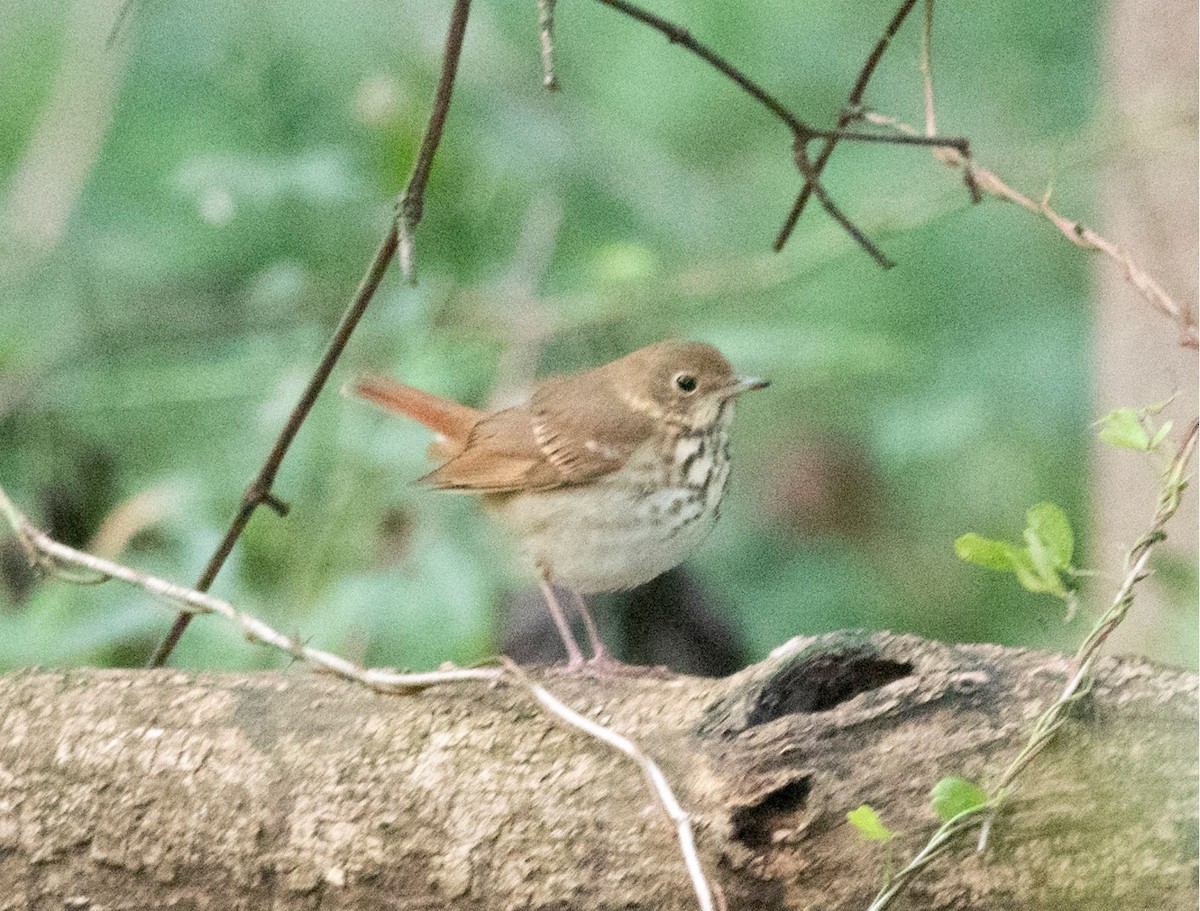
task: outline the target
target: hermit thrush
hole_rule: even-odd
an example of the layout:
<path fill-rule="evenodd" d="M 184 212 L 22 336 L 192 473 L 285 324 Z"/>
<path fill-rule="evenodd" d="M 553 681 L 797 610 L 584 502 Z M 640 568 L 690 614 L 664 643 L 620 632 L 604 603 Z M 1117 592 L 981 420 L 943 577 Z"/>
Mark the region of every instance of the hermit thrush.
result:
<path fill-rule="evenodd" d="M 570 668 L 584 661 L 548 582 L 552 580 L 575 591 L 596 661 L 607 660 L 581 595 L 631 588 L 652 579 L 683 561 L 715 524 L 730 469 L 728 431 L 738 394 L 767 386 L 764 380 L 737 376 L 718 350 L 704 343 L 664 341 L 585 372 L 547 378 L 536 385 L 528 403 L 491 413 L 479 410 L 384 378 L 360 378 L 350 388 L 358 395 L 415 420 L 438 433 L 429 454 L 445 461 L 419 481 L 439 489 L 474 493 L 513 532 L 533 568 L 538 571 L 550 611 L 566 647 Z"/>

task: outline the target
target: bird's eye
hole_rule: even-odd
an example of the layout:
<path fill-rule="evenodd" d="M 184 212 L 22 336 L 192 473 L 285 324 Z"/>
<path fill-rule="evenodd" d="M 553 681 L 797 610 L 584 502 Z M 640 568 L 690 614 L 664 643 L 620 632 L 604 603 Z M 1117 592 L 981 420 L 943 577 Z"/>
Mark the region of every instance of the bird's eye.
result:
<path fill-rule="evenodd" d="M 676 387 L 685 393 L 692 393 L 697 387 L 697 381 L 695 376 L 687 373 L 680 373 L 675 375 L 674 380 Z"/>

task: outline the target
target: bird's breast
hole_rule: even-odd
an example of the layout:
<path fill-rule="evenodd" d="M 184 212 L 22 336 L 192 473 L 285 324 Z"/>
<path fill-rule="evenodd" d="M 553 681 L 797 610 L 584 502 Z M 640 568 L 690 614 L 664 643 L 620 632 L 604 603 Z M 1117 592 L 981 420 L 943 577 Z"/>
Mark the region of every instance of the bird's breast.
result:
<path fill-rule="evenodd" d="M 525 492 L 492 503 L 533 562 L 563 583 L 586 593 L 620 590 L 642 584 L 681 563 L 705 538 L 716 520 L 729 476 L 727 421 L 702 429 L 682 429 L 646 443 L 634 452 L 622 468 L 592 482 L 540 492 Z"/>

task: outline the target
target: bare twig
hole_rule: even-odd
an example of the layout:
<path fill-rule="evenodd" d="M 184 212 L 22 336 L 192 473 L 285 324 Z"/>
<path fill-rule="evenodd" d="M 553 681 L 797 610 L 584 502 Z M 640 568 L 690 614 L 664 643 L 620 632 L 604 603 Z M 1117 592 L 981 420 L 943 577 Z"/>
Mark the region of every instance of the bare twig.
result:
<path fill-rule="evenodd" d="M 638 764 L 662 810 L 674 825 L 682 854 L 702 911 L 714 911 L 713 892 L 705 876 L 696 849 L 689 816 L 678 802 L 660 768 L 636 743 L 609 728 L 592 721 L 564 704 L 543 687 L 529 679 L 517 665 L 506 659 L 504 663 L 507 670 L 525 684 L 539 703 L 553 716 L 624 754 Z"/>
<path fill-rule="evenodd" d="M 374 256 L 367 272 L 314 373 L 257 475 L 243 495 L 237 512 L 225 535 L 195 585 L 197 591 L 204 592 L 209 589 L 258 506 L 266 504 L 280 515 L 286 515 L 287 506 L 272 494 L 271 489 L 280 466 L 291 444 L 325 384 L 333 368 L 386 273 L 387 266 L 396 250 L 398 242 L 398 229 L 395 221 Z M 181 612 L 149 662 L 150 668 L 163 666 L 192 618 L 193 612 Z"/>
<path fill-rule="evenodd" d="M 471 680 L 489 682 L 499 680 L 503 673 L 497 668 L 450 668 L 424 673 L 402 673 L 381 669 L 365 669 L 336 655 L 311 647 L 279 632 L 255 617 L 237 610 L 227 602 L 197 590 L 187 588 L 101 557 L 72 548 L 51 538 L 31 523 L 0 488 L 0 515 L 12 528 L 31 563 L 62 577 L 64 566 L 75 567 L 95 575 L 94 581 L 118 579 L 179 606 L 190 614 L 211 613 L 220 615 L 236 624 L 250 641 L 272 647 L 342 678 L 353 680 L 380 692 L 413 691 L 437 684 Z"/>
<path fill-rule="evenodd" d="M 135 0 L 123 0 L 105 43 L 106 50 L 111 50 L 121 36 L 125 26 L 129 19 Z"/>
<path fill-rule="evenodd" d="M 993 172 L 979 165 L 972 159 L 965 159 L 951 149 L 937 149 L 933 155 L 948 166 L 970 170 L 975 183 L 981 191 L 1001 200 L 1013 203 L 1045 218 L 1066 238 L 1080 248 L 1100 252 L 1120 265 L 1130 283 L 1152 307 L 1172 320 L 1178 328 L 1180 346 L 1198 349 L 1197 320 L 1193 311 L 1177 302 L 1121 248 L 1086 226 L 1062 215 L 1052 208 L 1047 195 L 1036 201 L 1009 186 Z M 918 132 L 911 126 L 895 119 L 875 112 L 863 111 L 860 116 L 868 122 L 893 129 L 908 136 Z"/>
<path fill-rule="evenodd" d="M 455 0 L 447 32 L 441 70 L 429 118 L 408 183 L 400 194 L 397 207 L 400 241 L 399 257 L 402 273 L 407 281 L 413 281 L 413 234 L 422 217 L 425 191 L 433 160 L 440 142 L 450 106 L 471 0 Z"/>
<path fill-rule="evenodd" d="M 824 208 L 877 262 L 886 267 L 892 265 L 889 259 L 833 203 L 827 192 L 819 184 L 820 174 L 837 140 L 891 143 L 895 138 L 880 134 L 851 132 L 844 129 L 855 118 L 843 113 L 835 130 L 823 130 L 811 127 L 725 58 L 697 40 L 687 29 L 624 0 L 596 0 L 650 27 L 698 57 L 723 74 L 787 125 L 793 136 L 794 159 L 805 180 L 801 194 L 775 242 L 775 249 L 780 250 L 790 235 L 809 196 L 816 195 Z M 857 108 L 869 78 L 895 32 L 916 0 L 904 0 L 904 4 L 891 23 L 866 64 L 851 95 L 850 106 Z M 969 144 L 966 139 L 958 137 L 915 136 L 904 143 L 935 147 L 950 146 L 964 156 L 969 156 Z M 807 154 L 807 144 L 816 139 L 825 139 L 826 145 L 812 164 Z"/>
<path fill-rule="evenodd" d="M 1067 721 L 1071 710 L 1090 690 L 1093 680 L 1093 670 L 1104 642 L 1126 617 L 1133 603 L 1136 586 L 1146 577 L 1149 560 L 1156 546 L 1166 539 L 1166 525 L 1177 511 L 1187 482 L 1187 471 L 1196 447 L 1199 423 L 1194 419 L 1163 476 L 1154 518 L 1150 527 L 1127 554 L 1127 570 L 1110 606 L 1081 645 L 1073 660 L 1075 670 L 1062 693 L 1036 721 L 1026 745 L 992 785 L 985 802 L 960 813 L 944 823 L 906 866 L 890 878 L 869 906 L 868 911 L 882 911 L 931 862 L 955 846 L 958 835 L 977 826 L 987 826 L 1011 795 L 1018 776 L 1054 739 L 1058 731 Z M 979 850 L 985 848 L 986 838 L 980 837 Z"/>
<path fill-rule="evenodd" d="M 396 214 L 311 378 L 256 477 L 247 489 L 224 537 L 196 583 L 195 589 L 203 593 L 209 589 L 258 506 L 265 504 L 282 516 L 287 514 L 287 505 L 271 491 L 281 463 L 384 277 L 389 263 L 399 248 L 402 269 L 407 280 L 412 276 L 412 234 L 421 218 L 425 191 L 433 159 L 438 147 L 449 107 L 471 0 L 456 0 L 448 29 L 441 71 L 429 120 L 408 183 L 398 197 Z M 190 612 L 181 612 L 149 662 L 151 668 L 164 665 L 194 615 Z"/>
<path fill-rule="evenodd" d="M 538 0 L 539 26 L 539 33 L 543 70 L 543 85 L 549 90 L 553 91 L 559 88 L 554 72 L 553 47 L 554 10 L 557 0 Z"/>
<path fill-rule="evenodd" d="M 936 116 L 932 72 L 932 35 L 934 8 L 934 0 L 924 0 L 924 17 L 920 48 L 920 69 L 923 79 L 925 106 L 925 135 L 931 136 L 936 134 Z"/>
<path fill-rule="evenodd" d="M 807 170 L 801 168 L 805 181 L 773 244 L 775 250 L 780 252 L 789 239 L 810 198 L 814 195 L 825 205 L 818 187 L 819 179 L 839 139 L 860 139 L 863 135 L 845 132 L 846 127 L 859 118 L 864 96 L 869 82 L 896 34 L 915 4 L 917 0 L 903 0 L 869 55 L 860 71 L 845 105 L 839 115 L 836 129 L 820 134 L 825 143 Z M 942 139 L 932 136 L 921 137 L 936 147 L 953 146 L 965 160 L 970 160 L 969 146 L 965 139 Z M 977 201 L 977 193 L 970 183 L 968 170 L 967 184 L 973 201 Z"/>

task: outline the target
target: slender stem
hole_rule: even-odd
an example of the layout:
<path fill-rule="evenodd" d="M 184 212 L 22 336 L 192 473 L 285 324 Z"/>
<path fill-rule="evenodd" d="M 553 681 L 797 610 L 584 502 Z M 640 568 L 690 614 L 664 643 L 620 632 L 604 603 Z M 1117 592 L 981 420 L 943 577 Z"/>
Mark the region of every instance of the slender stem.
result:
<path fill-rule="evenodd" d="M 727 77 L 787 125 L 793 136 L 796 162 L 805 179 L 800 198 L 789 214 L 787 225 L 776 240 L 775 249 L 780 250 L 790 234 L 809 195 L 816 195 L 825 210 L 882 266 L 890 266 L 891 262 L 838 207 L 820 184 L 820 174 L 834 143 L 840 139 L 891 144 L 892 136 L 866 133 L 846 133 L 843 128 L 855 117 L 844 112 L 839 119 L 838 129 L 832 131 L 815 129 L 806 123 L 757 83 L 719 54 L 696 39 L 689 30 L 624 0 L 596 0 L 601 4 L 614 9 L 662 33 L 672 44 L 678 44 L 703 60 Z M 905 5 L 895 17 L 862 71 L 851 95 L 851 106 L 857 105 L 865 91 L 866 83 L 899 25 L 917 0 L 905 0 Z M 903 143 L 938 147 L 951 146 L 966 156 L 970 147 L 966 139 L 931 137 L 909 137 L 915 141 Z M 813 167 L 805 166 L 807 143 L 814 139 L 826 139 L 826 145 Z"/>
<path fill-rule="evenodd" d="M 219 615 L 234 623 L 250 641 L 274 648 L 332 674 L 361 683 L 379 692 L 413 691 L 438 684 L 468 681 L 498 682 L 504 674 L 499 669 L 443 667 L 435 672 L 409 673 L 363 668 L 337 655 L 313 648 L 293 637 L 285 635 L 249 614 L 237 610 L 227 602 L 200 591 L 185 588 L 169 581 L 95 555 L 69 547 L 51 538 L 31 523 L 0 488 L 0 516 L 14 531 L 31 565 L 46 569 L 58 578 L 78 584 L 79 579 L 63 567 L 76 567 L 90 574 L 92 583 L 117 579 L 137 587 L 156 597 L 169 601 L 190 613 L 210 613 Z"/>
<path fill-rule="evenodd" d="M 264 503 L 281 515 L 286 515 L 287 505 L 273 493 L 272 487 L 281 463 L 385 276 L 388 265 L 399 249 L 403 273 L 408 280 L 412 275 L 412 235 L 422 216 L 424 196 L 434 156 L 440 142 L 449 108 L 471 0 L 456 0 L 449 23 L 441 71 L 429 119 L 409 180 L 398 198 L 397 212 L 312 376 L 257 475 L 247 489 L 225 535 L 196 583 L 195 590 L 205 593 L 211 586 L 258 507 Z M 193 613 L 181 612 L 150 660 L 149 667 L 163 667 L 190 622 Z"/>
<path fill-rule="evenodd" d="M 546 89 L 554 91 L 559 88 L 554 70 L 553 46 L 554 11 L 557 0 L 538 0 L 539 26 L 539 34 L 543 68 L 543 84 Z"/>
<path fill-rule="evenodd" d="M 932 68 L 932 32 L 935 0 L 924 0 L 924 18 L 921 37 L 920 52 L 920 69 L 922 76 L 925 100 L 925 135 L 931 136 L 937 133 Z"/>
<path fill-rule="evenodd" d="M 125 26 L 129 19 L 135 0 L 123 0 L 119 8 L 108 36 L 105 45 L 106 50 L 111 50 L 115 45 L 122 33 Z"/>
<path fill-rule="evenodd" d="M 861 69 L 844 108 L 839 116 L 837 126 L 839 131 L 855 120 L 868 84 L 895 35 L 915 4 L 917 0 L 904 0 L 900 6 Z M 810 174 L 805 174 L 805 181 L 774 242 L 774 249 L 779 252 L 789 239 L 813 192 L 813 186 L 823 171 L 838 141 L 836 137 L 829 137 L 814 160 Z"/>
<path fill-rule="evenodd" d="M 406 280 L 411 283 L 413 279 L 413 234 L 422 217 L 425 191 L 433 160 L 440 143 L 449 110 L 469 12 L 471 0 L 455 0 L 448 27 L 440 74 L 429 118 L 408 183 L 400 195 L 397 206 L 400 240 L 400 260 L 402 272 Z"/>
<path fill-rule="evenodd" d="M 681 806 L 659 766 L 633 741 L 612 729 L 590 719 L 569 707 L 542 686 L 532 681 L 516 664 L 505 658 L 503 662 L 505 669 L 528 687 L 535 699 L 553 716 L 620 752 L 638 764 L 661 809 L 674 826 L 682 855 L 701 911 L 715 911 L 714 892 L 706 877 L 695 845 L 690 816 Z"/>
<path fill-rule="evenodd" d="M 315 371 L 258 473 L 245 492 L 235 515 L 223 538 L 195 584 L 195 591 L 207 592 L 259 505 L 267 503 L 283 516 L 288 508 L 271 491 L 278 470 L 289 448 L 326 382 L 333 368 L 386 273 L 386 268 L 397 248 L 398 230 L 394 222 L 372 260 L 369 268 Z M 181 611 L 149 662 L 149 667 L 160 667 L 164 665 L 192 619 L 194 613 Z"/>
<path fill-rule="evenodd" d="M 812 136 L 813 132 L 806 124 L 764 89 L 721 56 L 694 38 L 688 29 L 673 23 L 623 0 L 596 0 L 601 4 L 617 10 L 632 18 L 645 24 L 665 35 L 672 44 L 678 44 L 704 60 L 739 86 L 790 127 L 794 134 Z"/>
<path fill-rule="evenodd" d="M 933 154 L 948 166 L 961 169 L 973 192 L 981 196 L 986 193 L 998 199 L 1014 203 L 1031 212 L 1047 219 L 1063 237 L 1080 248 L 1100 252 L 1122 267 L 1127 279 L 1147 302 L 1174 322 L 1178 328 L 1180 345 L 1193 349 L 1199 348 L 1196 317 L 1192 309 L 1178 302 L 1124 250 L 1089 227 L 1056 211 L 1046 196 L 1037 201 L 1009 186 L 998 175 L 974 161 L 943 148 Z M 915 128 L 894 118 L 871 111 L 863 111 L 862 116 L 866 122 L 898 131 L 907 135 L 919 135 Z"/>

